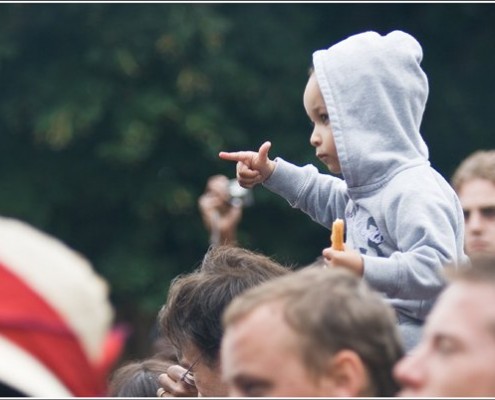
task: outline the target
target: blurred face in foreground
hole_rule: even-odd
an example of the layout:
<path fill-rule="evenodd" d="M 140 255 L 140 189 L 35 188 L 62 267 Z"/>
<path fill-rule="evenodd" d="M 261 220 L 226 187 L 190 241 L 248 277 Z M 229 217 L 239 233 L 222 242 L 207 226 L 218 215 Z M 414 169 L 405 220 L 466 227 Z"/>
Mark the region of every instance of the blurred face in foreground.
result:
<path fill-rule="evenodd" d="M 395 367 L 394 374 L 402 387 L 399 396 L 412 397 L 495 397 L 495 306 L 495 291 L 492 285 L 476 283 L 459 282 L 451 284 L 441 296 L 427 321 L 422 341 L 410 355 L 404 357 Z"/>
<path fill-rule="evenodd" d="M 495 255 L 495 186 L 491 181 L 486 179 L 477 178 L 463 183 L 458 193 L 464 213 L 465 221 L 465 251 L 469 256 L 473 256 L 487 254 Z"/>
<path fill-rule="evenodd" d="M 328 365 L 317 376 L 311 375 L 301 356 L 301 341 L 286 323 L 283 317 L 280 305 L 274 304 L 263 304 L 252 311 L 244 317 L 227 327 L 223 337 L 221 354 L 223 379 L 230 389 L 229 395 L 235 397 L 347 397 L 357 395 L 352 391 L 363 382 L 351 379 L 342 379 L 346 382 L 342 386 L 337 378 L 342 363 L 353 368 L 357 359 L 354 353 L 343 351 L 333 357 L 329 357 Z"/>

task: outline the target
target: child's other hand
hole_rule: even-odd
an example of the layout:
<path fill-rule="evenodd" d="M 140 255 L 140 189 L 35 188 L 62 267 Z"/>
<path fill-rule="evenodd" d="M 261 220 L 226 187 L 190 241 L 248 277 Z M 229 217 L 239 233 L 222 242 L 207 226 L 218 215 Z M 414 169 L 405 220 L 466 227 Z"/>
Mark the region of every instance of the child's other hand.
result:
<path fill-rule="evenodd" d="M 236 170 L 236 176 L 239 183 L 242 187 L 251 188 L 257 184 L 264 182 L 265 180 L 269 178 L 275 168 L 275 162 L 268 158 L 268 153 L 272 143 L 268 142 L 263 143 L 257 152 L 251 151 L 227 152 L 220 152 L 219 157 L 225 160 L 233 161 L 237 161 Z"/>
<path fill-rule="evenodd" d="M 341 251 L 335 250 L 330 247 L 323 249 L 322 254 L 328 267 L 338 267 L 345 268 L 349 270 L 362 278 L 364 270 L 363 260 L 359 252 L 353 250 L 349 250 Z"/>

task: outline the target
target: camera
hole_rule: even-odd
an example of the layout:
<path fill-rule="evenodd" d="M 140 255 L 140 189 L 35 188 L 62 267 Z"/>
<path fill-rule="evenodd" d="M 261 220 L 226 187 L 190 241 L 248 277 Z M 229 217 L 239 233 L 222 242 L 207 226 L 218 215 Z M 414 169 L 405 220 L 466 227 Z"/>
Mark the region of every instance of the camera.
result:
<path fill-rule="evenodd" d="M 229 203 L 233 205 L 244 207 L 252 205 L 254 201 L 253 195 L 251 189 L 244 188 L 240 185 L 236 179 L 229 179 L 228 189 L 230 197 Z"/>

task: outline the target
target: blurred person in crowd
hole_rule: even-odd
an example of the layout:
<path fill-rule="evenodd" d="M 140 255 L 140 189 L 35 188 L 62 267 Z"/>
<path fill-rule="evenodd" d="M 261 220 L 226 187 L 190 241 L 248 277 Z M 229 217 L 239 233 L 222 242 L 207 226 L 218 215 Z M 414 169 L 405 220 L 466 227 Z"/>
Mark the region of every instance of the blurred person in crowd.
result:
<path fill-rule="evenodd" d="M 234 299 L 224 312 L 223 321 L 225 331 L 221 348 L 221 358 L 224 382 L 228 385 L 232 397 L 322 397 L 393 396 L 399 388 L 392 376 L 392 367 L 404 353 L 393 309 L 361 279 L 344 269 L 305 268 L 283 277 L 277 278 L 251 289 Z"/>
<path fill-rule="evenodd" d="M 479 255 L 495 255 L 495 150 L 477 150 L 462 161 L 452 176 L 451 183 L 458 195 L 464 212 L 465 226 L 465 251 L 471 257 Z"/>
<path fill-rule="evenodd" d="M 110 397 L 157 397 L 157 391 L 160 387 L 158 380 L 159 375 L 164 374 L 173 363 L 160 358 L 152 357 L 147 359 L 130 361 L 116 369 L 111 376 L 108 387 L 108 393 Z"/>
<path fill-rule="evenodd" d="M 329 247 L 322 251 L 330 266 L 348 269 L 365 280 L 376 290 L 384 294 L 396 311 L 398 324 L 407 350 L 412 349 L 419 340 L 425 318 L 445 284 L 442 274 L 445 264 L 464 261 L 464 220 L 459 200 L 449 183 L 431 165 L 427 146 L 421 135 L 420 128 L 428 96 L 428 78 L 421 66 L 423 51 L 419 42 L 408 33 L 396 30 L 383 35 L 370 31 L 350 36 L 328 48 L 315 51 L 312 58 L 313 64 L 303 95 L 304 107 L 313 126 L 310 139 L 317 156 L 333 175 L 320 173 L 314 165 L 296 166 L 279 157 L 270 160 L 268 154 L 272 144 L 267 140 L 257 151 L 219 152 L 220 158 L 236 162 L 236 176 L 242 186 L 248 188 L 260 184 L 286 199 L 292 207 L 299 208 L 320 224 L 330 229 L 336 219 L 345 219 L 346 239 L 345 251 L 338 251 Z"/>
<path fill-rule="evenodd" d="M 237 233 L 238 226 L 243 216 L 243 208 L 252 205 L 254 201 L 254 197 L 251 191 L 242 188 L 235 179 L 230 180 L 224 175 L 213 175 L 208 180 L 205 191 L 198 199 L 198 204 L 204 225 L 210 234 L 210 244 L 215 245 L 221 244 L 234 245 L 238 246 Z M 324 257 L 320 255 L 311 263 L 302 266 L 314 266 L 325 267 L 325 262 Z"/>
<path fill-rule="evenodd" d="M 180 364 L 171 366 L 160 378 L 161 387 L 158 392 L 157 396 L 226 396 L 228 391 L 221 379 L 221 368 L 219 355 L 221 339 L 223 335 L 221 317 L 225 308 L 234 298 L 245 290 L 266 281 L 292 272 L 292 268 L 283 266 L 266 256 L 249 250 L 229 245 L 210 246 L 199 268 L 191 273 L 179 275 L 171 283 L 166 301 L 159 315 L 158 320 L 163 334 L 176 347 Z"/>
<path fill-rule="evenodd" d="M 467 267 L 452 271 L 448 275 L 450 283 L 441 295 L 427 319 L 422 340 L 412 353 L 402 359 L 395 367 L 394 374 L 402 388 L 399 395 L 406 397 L 426 397 L 430 398 L 469 397 L 495 397 L 495 369 L 493 365 L 495 358 L 495 284 L 495 255 L 486 255 L 472 258 L 472 268 Z"/>
<path fill-rule="evenodd" d="M 125 340 L 125 332 L 116 327 L 112 329 L 114 311 L 109 300 L 109 289 L 106 281 L 94 271 L 88 260 L 58 240 L 24 222 L 15 219 L 0 217 L 0 396 L 5 397 L 21 396 L 55 398 L 60 397 L 92 397 L 105 396 L 107 392 L 107 377 L 121 353 Z"/>
<path fill-rule="evenodd" d="M 243 214 L 243 207 L 251 205 L 253 201 L 252 194 L 250 190 L 242 188 L 235 180 L 230 180 L 224 175 L 212 175 L 208 180 L 204 193 L 198 198 L 198 204 L 204 224 L 210 235 L 210 244 L 214 245 L 225 244 L 237 245 L 237 229 Z"/>

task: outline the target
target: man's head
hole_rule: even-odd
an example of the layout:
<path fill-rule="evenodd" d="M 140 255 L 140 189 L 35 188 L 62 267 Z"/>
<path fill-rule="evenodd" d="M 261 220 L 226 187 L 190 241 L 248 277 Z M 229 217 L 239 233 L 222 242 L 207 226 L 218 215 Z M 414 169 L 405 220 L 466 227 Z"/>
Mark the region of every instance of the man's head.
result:
<path fill-rule="evenodd" d="M 495 284 L 495 258 L 479 257 L 473 260 L 472 268 L 462 268 L 452 272 L 449 285 L 441 295 L 427 319 L 422 340 L 415 350 L 399 362 L 395 368 L 394 374 L 402 387 L 401 396 L 414 397 L 424 396 L 432 398 L 437 397 L 495 397 L 495 370 L 492 363 L 495 358 Z"/>
<path fill-rule="evenodd" d="M 453 175 L 451 183 L 459 197 L 464 212 L 465 220 L 465 251 L 470 256 L 474 256 L 486 254 L 495 255 L 495 150 L 485 151 L 480 150 L 475 152 L 466 158 L 459 166 Z"/>
<path fill-rule="evenodd" d="M 391 375 L 393 364 L 402 356 L 403 352 L 392 309 L 360 279 L 346 270 L 310 268 L 297 271 L 289 276 L 278 278 L 250 290 L 235 299 L 226 310 L 223 320 L 225 329 L 221 354 L 224 381 L 230 386 L 230 394 L 234 396 L 297 397 L 393 396 L 398 388 Z"/>
<path fill-rule="evenodd" d="M 268 257 L 242 248 L 227 246 L 210 247 L 203 260 L 201 267 L 192 273 L 178 276 L 171 284 L 166 302 L 159 316 L 159 322 L 164 334 L 177 349 L 180 363 L 187 368 L 194 364 L 192 370 L 199 393 L 206 396 L 218 396 L 226 394 L 226 390 L 221 383 L 219 352 L 223 331 L 221 321 L 222 313 L 233 298 L 245 290 L 275 277 L 287 274 L 291 271 Z"/>

